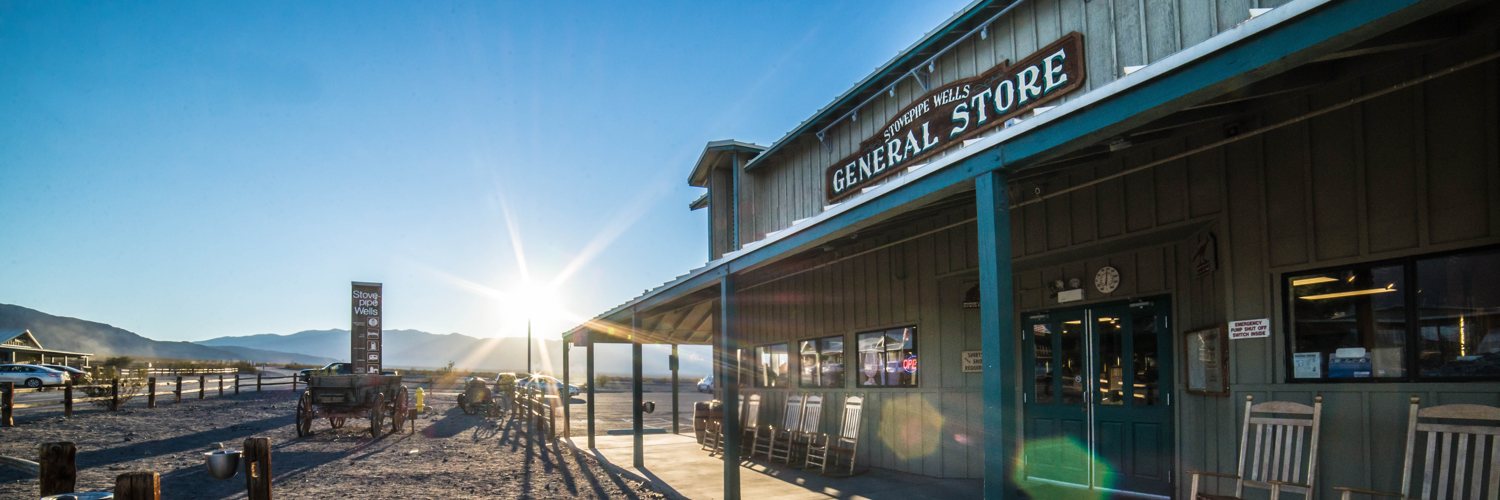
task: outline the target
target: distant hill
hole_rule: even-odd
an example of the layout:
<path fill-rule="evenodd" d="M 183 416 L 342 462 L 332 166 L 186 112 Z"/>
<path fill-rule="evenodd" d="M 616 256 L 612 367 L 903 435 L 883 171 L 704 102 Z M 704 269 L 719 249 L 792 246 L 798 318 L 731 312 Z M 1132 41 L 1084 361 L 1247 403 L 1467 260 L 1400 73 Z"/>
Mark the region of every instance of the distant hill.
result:
<path fill-rule="evenodd" d="M 141 358 L 206 360 L 242 360 L 256 362 L 322 364 L 331 361 L 331 358 L 282 351 L 274 349 L 235 347 L 231 346 L 211 347 L 188 342 L 173 342 L 157 341 L 111 325 L 74 318 L 57 316 L 16 305 L 0 304 L 0 328 L 28 328 L 45 348 L 90 353 L 100 356 L 129 356 Z"/>
<path fill-rule="evenodd" d="M 525 338 L 477 338 L 457 333 L 437 334 L 416 330 L 385 330 L 386 367 L 439 368 L 453 360 L 457 368 L 468 370 L 523 371 L 526 363 Z M 220 348 L 232 346 L 260 349 L 277 349 L 324 357 L 347 358 L 350 347 L 350 334 L 346 329 L 303 331 L 291 334 L 261 334 L 242 336 L 221 337 L 197 342 L 202 345 Z M 626 349 L 596 356 L 596 373 L 615 375 L 629 374 L 631 360 Z M 669 349 L 665 346 L 647 346 L 644 355 L 649 359 L 660 359 L 655 364 L 647 362 L 643 370 L 646 376 L 668 375 L 665 360 Z M 533 366 L 545 366 L 542 359 L 550 359 L 554 365 L 561 362 L 561 341 L 554 338 L 536 340 L 545 347 L 534 352 Z M 696 378 L 708 373 L 709 363 L 705 356 L 685 356 L 681 364 L 682 378 Z M 575 367 L 579 367 L 585 354 L 583 348 L 575 348 L 572 352 Z M 560 366 L 552 372 L 560 373 Z"/>

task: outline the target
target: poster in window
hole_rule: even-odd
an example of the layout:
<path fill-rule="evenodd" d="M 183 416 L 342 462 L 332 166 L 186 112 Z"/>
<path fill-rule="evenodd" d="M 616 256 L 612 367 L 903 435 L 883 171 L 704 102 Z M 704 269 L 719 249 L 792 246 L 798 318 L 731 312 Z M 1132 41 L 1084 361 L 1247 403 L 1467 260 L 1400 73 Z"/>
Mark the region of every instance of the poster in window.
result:
<path fill-rule="evenodd" d="M 1228 396 L 1227 371 L 1228 360 L 1227 353 L 1227 340 L 1222 326 L 1217 326 L 1189 331 L 1184 342 L 1184 368 L 1188 393 L 1215 396 Z"/>

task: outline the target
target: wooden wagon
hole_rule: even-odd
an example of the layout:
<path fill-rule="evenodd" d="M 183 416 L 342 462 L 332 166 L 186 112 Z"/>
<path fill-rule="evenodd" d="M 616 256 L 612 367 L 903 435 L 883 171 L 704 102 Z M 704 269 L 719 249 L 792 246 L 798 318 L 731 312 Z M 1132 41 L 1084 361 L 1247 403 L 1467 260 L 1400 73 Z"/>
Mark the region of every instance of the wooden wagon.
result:
<path fill-rule="evenodd" d="M 314 375 L 310 377 L 308 389 L 299 398 L 296 416 L 296 430 L 299 437 L 311 435 L 313 422 L 319 418 L 327 418 L 331 428 L 341 428 L 347 418 L 369 418 L 371 434 L 376 437 L 381 436 L 386 421 L 390 421 L 389 431 L 393 432 L 404 424 L 409 406 L 407 389 L 402 384 L 402 377 L 398 375 L 364 374 L 347 375 Z"/>

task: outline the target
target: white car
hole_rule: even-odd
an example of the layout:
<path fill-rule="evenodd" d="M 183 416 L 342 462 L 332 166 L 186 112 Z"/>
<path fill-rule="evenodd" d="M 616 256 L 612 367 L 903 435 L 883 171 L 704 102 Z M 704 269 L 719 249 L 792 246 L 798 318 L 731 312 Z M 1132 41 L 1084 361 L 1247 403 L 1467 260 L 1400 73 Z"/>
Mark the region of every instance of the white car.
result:
<path fill-rule="evenodd" d="M 39 388 L 45 386 L 56 386 L 66 384 L 69 379 L 68 373 L 40 366 L 23 364 L 5 364 L 0 366 L 0 382 L 12 382 L 19 386 L 30 388 Z"/>
<path fill-rule="evenodd" d="M 711 393 L 714 389 L 714 382 L 713 375 L 709 375 L 699 380 L 697 386 L 697 391 L 704 393 Z"/>
<path fill-rule="evenodd" d="M 566 391 L 570 397 L 580 395 L 580 389 L 576 386 L 571 384 L 564 384 L 559 380 L 553 377 L 547 376 L 534 376 L 532 377 L 523 379 L 517 382 L 518 386 L 525 389 L 529 389 L 533 387 L 540 387 L 543 392 L 550 394 L 560 394 L 564 385 L 566 385 Z"/>

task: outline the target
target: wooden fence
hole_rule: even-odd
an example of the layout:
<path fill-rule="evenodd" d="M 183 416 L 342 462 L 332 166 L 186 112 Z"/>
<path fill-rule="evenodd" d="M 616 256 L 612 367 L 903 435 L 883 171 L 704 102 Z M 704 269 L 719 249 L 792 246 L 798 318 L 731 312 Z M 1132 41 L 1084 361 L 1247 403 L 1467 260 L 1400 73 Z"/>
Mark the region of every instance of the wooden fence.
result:
<path fill-rule="evenodd" d="M 63 386 L 36 389 L 18 388 L 12 382 L 0 383 L 0 426 L 8 427 L 14 425 L 13 413 L 18 410 L 53 407 L 61 407 L 65 417 L 71 417 L 77 404 L 96 404 L 110 411 L 116 411 L 133 400 L 144 398 L 146 408 L 154 408 L 165 398 L 174 403 L 180 403 L 184 398 L 203 399 L 211 395 L 239 394 L 242 390 L 258 392 L 286 385 L 296 392 L 300 383 L 295 375 L 267 377 L 260 373 L 252 375 L 233 372 L 200 372 L 195 374 L 151 375 L 143 370 L 128 376 L 101 380 L 93 384 L 75 384 L 71 382 Z M 46 394 L 55 393 L 53 398 L 32 398 L 24 402 L 16 402 L 16 396 L 26 394 Z"/>
<path fill-rule="evenodd" d="M 144 398 L 146 408 L 155 408 L 164 398 L 171 403 L 181 403 L 184 398 L 203 399 L 211 395 L 239 394 L 242 390 L 259 392 L 289 386 L 293 392 L 306 385 L 295 375 L 268 377 L 261 373 L 249 374 L 220 371 L 202 371 L 192 374 L 181 373 L 157 376 L 145 370 L 127 372 L 128 376 L 100 380 L 99 383 L 76 385 L 71 382 L 63 386 L 34 389 L 15 387 L 13 383 L 0 383 L 0 427 L 10 427 L 14 425 L 13 413 L 17 410 L 53 407 L 61 407 L 66 418 L 73 416 L 75 405 L 94 403 L 110 411 L 115 411 L 134 400 Z M 427 385 L 431 391 L 433 379 L 412 377 L 403 379 L 403 384 L 415 386 Z M 55 397 L 42 399 L 34 398 L 24 402 L 15 402 L 15 396 L 25 394 L 43 394 L 54 392 Z"/>

